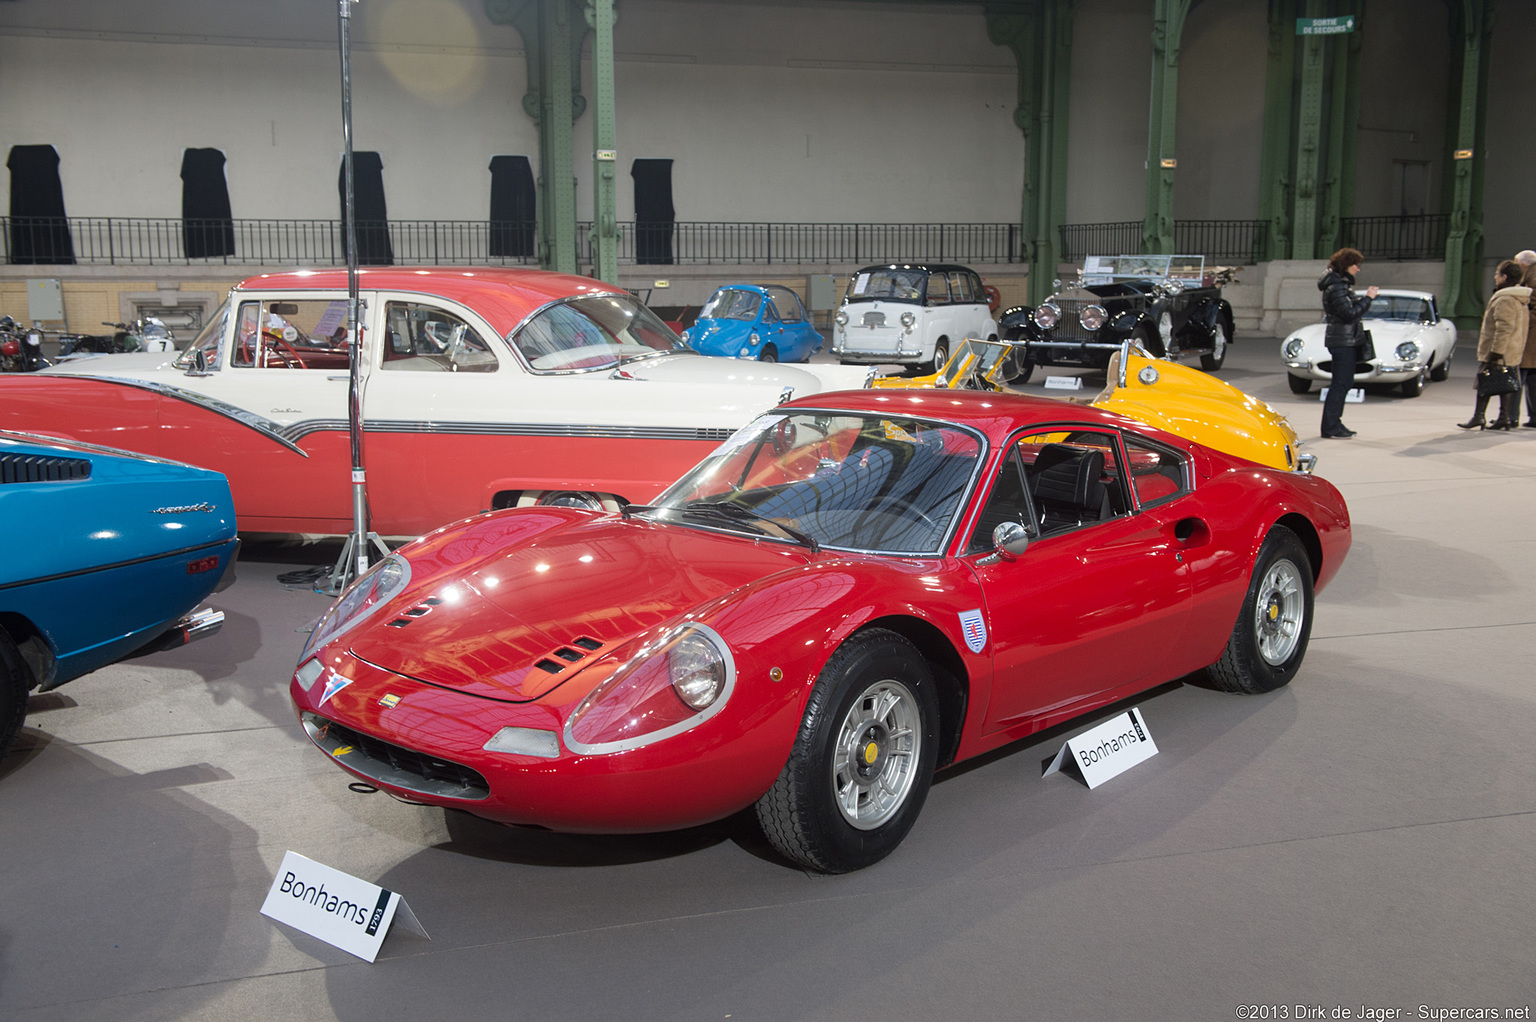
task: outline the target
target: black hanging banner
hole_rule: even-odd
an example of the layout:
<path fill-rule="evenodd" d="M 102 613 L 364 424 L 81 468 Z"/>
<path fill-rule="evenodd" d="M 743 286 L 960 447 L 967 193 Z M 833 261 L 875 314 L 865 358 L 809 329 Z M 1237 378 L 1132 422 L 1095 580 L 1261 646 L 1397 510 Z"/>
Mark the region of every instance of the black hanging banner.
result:
<path fill-rule="evenodd" d="M 490 164 L 491 179 L 489 245 L 488 254 L 493 257 L 530 257 L 535 255 L 536 197 L 535 181 L 528 156 L 497 155 L 492 157 Z"/>
<path fill-rule="evenodd" d="M 9 262 L 13 264 L 73 264 L 75 260 L 64 204 L 59 168 L 60 158 L 52 145 L 15 145 L 10 148 L 7 164 L 10 174 L 10 241 Z"/>
<path fill-rule="evenodd" d="M 672 198 L 672 159 L 635 159 L 632 164 L 631 174 L 634 182 L 636 261 L 640 264 L 673 264 L 672 244 L 675 215 Z"/>
<path fill-rule="evenodd" d="M 235 255 L 235 249 L 231 207 L 224 169 L 225 154 L 217 148 L 186 148 L 181 168 L 182 190 L 182 215 L 185 253 L 188 258 L 215 258 Z"/>
<path fill-rule="evenodd" d="M 354 151 L 354 200 L 356 217 L 357 263 L 361 265 L 392 265 L 394 261 L 389 233 L 380 154 L 376 151 Z M 343 224 L 346 220 L 345 169 L 344 165 L 339 173 L 338 187 L 341 200 Z M 345 254 L 345 232 L 343 232 L 343 250 Z"/>

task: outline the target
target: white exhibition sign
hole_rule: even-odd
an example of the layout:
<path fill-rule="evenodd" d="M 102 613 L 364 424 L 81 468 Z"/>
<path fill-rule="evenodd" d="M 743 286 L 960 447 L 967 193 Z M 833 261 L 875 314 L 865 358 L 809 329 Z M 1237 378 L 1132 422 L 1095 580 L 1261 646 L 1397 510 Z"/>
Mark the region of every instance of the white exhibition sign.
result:
<path fill-rule="evenodd" d="M 288 850 L 261 909 L 261 913 L 373 963 L 393 920 L 398 916 L 403 925 L 431 939 L 403 898 L 399 895 Z"/>
<path fill-rule="evenodd" d="M 1347 391 L 1345 401 L 1351 403 L 1363 403 L 1365 396 L 1365 392 L 1363 388 L 1357 387 Z M 1329 386 L 1324 385 L 1319 395 L 1319 401 L 1326 401 Z"/>
<path fill-rule="evenodd" d="M 1091 789 L 1158 753 L 1138 709 L 1133 708 L 1067 740 L 1054 758 L 1045 765 L 1042 776 L 1061 771 L 1079 774 Z"/>
<path fill-rule="evenodd" d="M 1082 378 L 1075 376 L 1047 376 L 1044 381 L 1044 389 L 1053 389 L 1077 390 L 1082 388 Z"/>

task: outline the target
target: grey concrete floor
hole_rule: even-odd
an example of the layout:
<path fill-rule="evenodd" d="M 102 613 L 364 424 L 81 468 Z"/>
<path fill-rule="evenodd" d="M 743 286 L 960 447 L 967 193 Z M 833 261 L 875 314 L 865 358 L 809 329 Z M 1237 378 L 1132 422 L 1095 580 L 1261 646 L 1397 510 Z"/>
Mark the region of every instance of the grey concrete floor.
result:
<path fill-rule="evenodd" d="M 249 541 L 236 585 L 214 600 L 229 616 L 223 633 L 195 646 L 103 670 L 31 701 L 27 728 L 0 770 L 0 1017 L 13 1020 L 493 1018 L 504 1019 L 1200 1019 L 1332 1017 L 1441 1018 L 1448 1008 L 1489 1008 L 1525 1019 L 1536 996 L 1536 558 L 1536 430 L 1465 434 L 1472 361 L 1464 344 L 1452 378 L 1413 400 L 1375 394 L 1345 410 L 1356 440 L 1317 440 L 1318 397 L 1289 394 L 1272 339 L 1240 340 L 1221 375 L 1290 415 L 1352 507 L 1355 545 L 1335 584 L 1320 596 L 1308 660 L 1292 686 L 1264 697 L 1235 697 L 1190 684 L 1168 686 L 1139 701 L 1161 754 L 1096 790 L 1038 771 L 1065 735 L 1019 745 L 939 780 L 913 833 L 891 858 L 855 876 L 814 878 L 774 860 L 747 818 L 677 834 L 613 839 L 532 834 L 354 792 L 297 727 L 285 690 L 301 641 L 328 601 L 275 580 L 294 566 L 333 561 L 334 545 Z M 404 894 L 432 938 L 393 932 L 373 966 L 258 914 L 279 862 L 290 849 Z"/>

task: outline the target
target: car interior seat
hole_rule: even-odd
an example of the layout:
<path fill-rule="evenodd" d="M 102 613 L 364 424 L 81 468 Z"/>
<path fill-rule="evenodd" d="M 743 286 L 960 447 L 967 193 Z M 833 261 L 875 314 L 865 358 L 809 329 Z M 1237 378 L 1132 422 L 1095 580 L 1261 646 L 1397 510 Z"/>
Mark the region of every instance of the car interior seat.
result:
<path fill-rule="evenodd" d="M 1104 454 L 1098 450 L 1078 448 L 1063 444 L 1048 444 L 1041 450 L 1034 464 L 1033 489 L 1036 506 L 1040 512 L 1042 533 L 1047 534 L 1077 527 L 1087 522 L 1098 521 L 1103 513 L 1106 496 L 1103 482 Z"/>

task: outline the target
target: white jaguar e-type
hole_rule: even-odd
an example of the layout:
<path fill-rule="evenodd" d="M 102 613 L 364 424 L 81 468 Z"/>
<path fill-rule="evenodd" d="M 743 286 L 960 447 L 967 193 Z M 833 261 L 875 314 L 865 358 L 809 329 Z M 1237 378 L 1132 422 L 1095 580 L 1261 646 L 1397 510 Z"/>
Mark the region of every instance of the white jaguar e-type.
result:
<path fill-rule="evenodd" d="M 1458 333 L 1452 321 L 1439 317 L 1435 297 L 1426 291 L 1380 290 L 1361 322 L 1364 329 L 1370 332 L 1375 357 L 1357 362 L 1354 380 L 1357 385 L 1376 384 L 1399 386 L 1404 397 L 1418 397 L 1427 380 L 1442 381 L 1448 377 Z M 1295 330 L 1282 342 L 1281 351 L 1292 393 L 1307 394 L 1313 381 L 1331 381 L 1333 356 L 1324 343 L 1325 323 L 1316 323 Z"/>

